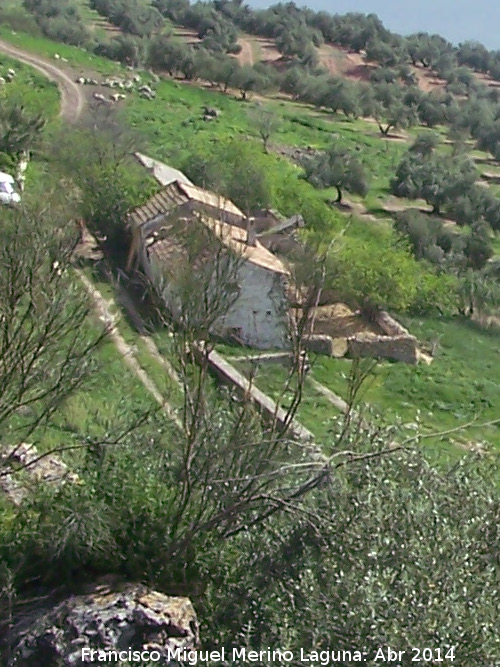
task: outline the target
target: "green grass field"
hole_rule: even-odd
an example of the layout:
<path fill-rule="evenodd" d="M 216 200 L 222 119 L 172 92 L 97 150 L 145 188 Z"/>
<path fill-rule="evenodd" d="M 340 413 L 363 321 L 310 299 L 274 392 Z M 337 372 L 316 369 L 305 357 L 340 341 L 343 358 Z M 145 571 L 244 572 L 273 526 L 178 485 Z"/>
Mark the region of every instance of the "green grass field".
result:
<path fill-rule="evenodd" d="M 48 424 L 42 426 L 33 433 L 30 439 L 41 452 L 61 447 L 69 447 L 83 443 L 111 441 L 133 424 L 148 414 L 160 420 L 163 429 L 171 433 L 171 441 L 175 441 L 177 432 L 176 427 L 169 419 L 161 415 L 158 404 L 125 362 L 112 339 L 108 337 L 93 355 L 91 372 L 81 388 L 64 401 Z M 130 325 L 120 307 L 116 304 L 109 309 L 116 317 L 118 331 L 132 347 L 136 359 L 171 406 L 179 409 L 182 405 L 182 397 L 179 390 Z M 4 437 L 5 444 L 16 442 L 17 432 L 31 418 L 18 415 L 9 422 Z M 112 287 L 95 276 L 89 269 L 84 272 L 105 299 L 113 300 L 114 292 Z M 101 328 L 93 315 L 86 333 L 92 338 Z M 69 464 L 78 460 L 78 450 L 70 450 L 65 456 Z"/>
<path fill-rule="evenodd" d="M 68 45 L 53 41 L 41 36 L 30 35 L 12 30 L 4 25 L 0 25 L 0 37 L 13 45 L 23 49 L 52 59 L 57 54 L 62 58 L 67 59 L 67 66 L 74 68 L 76 71 L 89 72 L 93 72 L 104 75 L 117 75 L 125 72 L 125 68 L 118 63 L 96 56 L 82 48 Z M 63 61 L 62 66 L 66 63 Z"/>
<path fill-rule="evenodd" d="M 0 54 L 0 77 L 10 68 L 15 69 L 16 75 L 13 81 L 4 85 L 0 90 L 0 100 L 2 95 L 7 96 L 11 99 L 20 100 L 25 107 L 31 111 L 37 113 L 42 113 L 47 118 L 53 118 L 58 116 L 60 95 L 57 86 L 54 82 L 49 81 L 41 74 L 32 68 L 2 54 Z"/>
<path fill-rule="evenodd" d="M 452 455 L 471 448 L 474 443 L 483 442 L 493 451 L 500 451 L 500 426 L 483 426 L 487 422 L 497 419 L 500 402 L 500 332 L 494 329 L 486 330 L 465 319 L 421 318 L 407 319 L 401 318 L 411 331 L 423 343 L 437 343 L 435 360 L 429 365 L 422 363 L 416 366 L 401 363 L 379 362 L 366 382 L 358 397 L 360 409 L 370 408 L 387 424 L 399 424 L 403 427 L 401 437 L 412 436 L 417 430 L 426 435 L 454 429 L 470 423 L 467 429 L 424 441 L 425 448 L 433 454 Z M 338 414 L 334 407 L 327 401 L 306 381 L 304 400 L 299 409 L 299 418 L 321 440 L 327 443 L 331 420 Z M 352 361 L 317 356 L 312 358 L 312 377 L 341 397 L 347 398 Z M 281 396 L 287 375 L 286 369 L 275 364 L 261 364 L 256 377 L 257 386 L 287 404 L 288 395 Z M 250 365 L 246 362 L 235 362 L 243 372 L 250 373 Z M 229 347 L 224 353 L 232 352 Z"/>
<path fill-rule="evenodd" d="M 427 318 L 406 321 L 410 329 L 421 341 L 438 343 L 436 357 L 432 365 L 409 366 L 384 362 L 379 364 L 363 398 L 387 423 L 419 424 L 425 433 L 451 429 L 471 421 L 483 422 L 495 418 L 495 405 L 500 402 L 500 368 L 499 333 L 481 329 L 473 323 L 458 319 L 448 320 Z M 149 153 L 161 159 L 167 159 L 175 165 L 195 146 L 209 154 L 212 146 L 231 140 L 248 141 L 258 149 L 260 141 L 248 113 L 256 101 L 244 102 L 234 96 L 189 83 L 164 80 L 157 84 L 157 99 L 153 102 L 131 96 L 123 109 L 123 118 L 144 137 Z M 268 107 L 281 117 L 281 127 L 271 139 L 271 144 L 288 146 L 324 148 L 332 141 L 357 150 L 369 173 L 372 187 L 363 202 L 370 211 L 380 216 L 380 221 L 369 223 L 352 218 L 347 233 L 361 242 L 384 244 L 390 239 L 391 219 L 381 210 L 392 174 L 408 144 L 384 139 L 377 135 L 376 126 L 368 121 L 347 119 L 279 98 L 258 99 L 263 108 Z M 0 34 L 19 46 L 49 56 L 59 53 L 74 68 L 92 69 L 104 74 L 120 71 L 120 66 L 76 48 L 53 43 L 43 38 L 9 34 L 3 29 Z M 327 440 L 332 419 L 336 418 L 335 409 L 309 385 L 298 416 L 323 442 Z M 344 397 L 351 362 L 320 357 L 313 364 L 313 377 Z M 496 427 L 481 428 L 474 426 L 466 433 L 456 433 L 438 442 L 432 440 L 427 443 L 429 448 L 457 452 L 454 442 L 466 447 L 470 441 L 485 440 L 498 449 L 500 442 Z M 298 181 L 299 169 L 285 158 L 261 150 L 261 158 L 274 182 Z M 273 365 L 269 372 L 264 366 L 258 376 L 258 385 L 277 397 L 287 372 Z M 136 350 L 143 366 L 161 383 L 163 372 L 139 342 Z M 111 412 L 118 408 L 108 396 L 107 381 L 95 396 L 87 397 L 89 414 L 95 409 L 95 401 L 110 405 Z M 201 118 L 204 105 L 220 108 L 221 117 L 208 123 Z M 344 226 L 346 218 L 328 208 L 329 220 L 335 233 Z M 302 182 L 312 200 L 321 202 L 330 195 L 319 191 Z M 130 343 L 137 339 L 135 332 L 123 321 L 120 325 L 123 334 Z M 155 337 L 161 350 L 168 354 L 169 339 L 158 332 Z M 116 363 L 111 350 L 104 349 L 102 353 L 110 365 L 111 377 Z M 50 104 L 57 106 L 56 90 L 48 84 L 45 94 L 54 96 Z M 474 157 L 484 159 L 487 155 L 474 150 Z M 415 128 L 408 133 L 411 139 L 419 130 Z M 79 416 L 74 406 L 70 409 Z"/>

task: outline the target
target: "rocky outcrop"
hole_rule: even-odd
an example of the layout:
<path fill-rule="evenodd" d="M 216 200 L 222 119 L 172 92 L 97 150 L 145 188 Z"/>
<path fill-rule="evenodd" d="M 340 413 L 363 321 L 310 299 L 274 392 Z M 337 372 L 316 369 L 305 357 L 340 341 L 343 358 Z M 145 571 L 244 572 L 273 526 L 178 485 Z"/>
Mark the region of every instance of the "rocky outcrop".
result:
<path fill-rule="evenodd" d="M 89 659 L 90 650 L 123 652 L 134 651 L 154 653 L 155 663 L 160 666 L 172 665 L 170 650 L 195 648 L 199 639 L 197 617 L 189 598 L 167 596 L 138 585 L 126 584 L 116 591 L 104 586 L 97 586 L 86 595 L 74 596 L 59 603 L 51 610 L 33 614 L 15 625 L 11 634 L 11 656 L 6 667 L 71 667 L 84 664 L 97 664 Z M 128 664 L 126 658 L 123 663 Z"/>
<path fill-rule="evenodd" d="M 275 148 L 275 152 L 280 155 L 284 156 L 300 165 L 308 158 L 315 157 L 321 153 L 321 151 L 310 146 L 303 148 L 288 146 L 279 146 Z"/>

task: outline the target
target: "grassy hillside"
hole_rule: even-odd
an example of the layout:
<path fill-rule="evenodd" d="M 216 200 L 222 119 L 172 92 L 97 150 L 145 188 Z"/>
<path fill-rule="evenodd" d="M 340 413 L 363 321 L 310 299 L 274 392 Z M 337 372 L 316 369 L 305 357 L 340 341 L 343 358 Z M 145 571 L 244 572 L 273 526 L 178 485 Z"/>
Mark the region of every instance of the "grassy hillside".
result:
<path fill-rule="evenodd" d="M 166 79 L 156 84 L 157 96 L 153 102 L 131 95 L 122 110 L 123 118 L 145 138 L 150 154 L 181 167 L 191 155 L 209 156 L 214 148 L 243 142 L 267 172 L 274 204 L 286 213 L 294 213 L 302 205 L 311 208 L 308 222 L 320 230 L 325 239 L 332 238 L 349 222 L 345 235 L 355 243 L 372 244 L 375 248 L 390 242 L 392 222 L 383 209 L 388 196 L 389 182 L 402 155 L 419 128 L 412 129 L 406 140 L 393 140 L 380 137 L 373 122 L 328 113 L 281 96 L 259 97 L 243 102 L 234 94 L 222 94 L 203 85 Z M 486 421 L 493 417 L 498 388 L 495 379 L 499 369 L 497 348 L 498 334 L 494 331 L 484 331 L 467 321 L 423 317 L 409 321 L 410 330 L 423 341 L 438 342 L 436 359 L 431 366 L 410 367 L 397 364 L 381 364 L 366 395 L 366 401 L 389 422 L 399 419 L 412 424 L 419 420 L 426 432 L 450 428 L 475 419 Z M 377 220 L 343 214 L 323 203 L 335 192 L 316 190 L 300 179 L 300 170 L 287 158 L 277 155 L 273 149 L 283 147 L 324 148 L 332 142 L 356 150 L 370 177 L 371 187 L 364 201 L 354 195 L 351 199 L 377 215 Z M 120 66 L 76 48 L 53 43 L 47 39 L 3 32 L 16 45 L 51 56 L 57 52 L 68 60 L 67 65 L 77 72 L 94 70 L 102 74 L 120 73 Z M 324 438 L 328 438 L 328 423 L 332 416 L 332 407 L 309 387 L 300 411 L 303 421 Z M 321 358 L 314 363 L 313 376 L 344 397 L 350 362 Z M 262 149 L 257 130 L 249 113 L 252 109 L 269 109 L 280 118 L 280 126 L 271 139 L 272 150 L 267 154 Z M 499 442 L 495 428 L 470 431 L 471 440 L 487 440 L 497 447 Z M 221 111 L 219 118 L 209 122 L 203 120 L 203 106 L 215 107 Z M 269 385 L 264 372 L 260 380 L 263 387 L 275 392 L 281 374 L 273 375 Z M 445 447 L 455 439 L 463 446 L 467 446 L 469 435 L 450 436 Z M 480 161 L 488 160 L 486 152 L 474 151 L 474 157 Z M 402 204 L 409 206 L 420 204 L 406 199 Z"/>
<path fill-rule="evenodd" d="M 3 234 L 0 304 L 0 349 L 9 351 L 9 339 L 32 342 L 36 363 L 13 349 L 0 362 L 0 446 L 33 441 L 41 453 L 55 450 L 78 476 L 39 483 L 33 469 L 11 471 L 12 456 L 0 459 L 0 653 L 6 647 L 14 662 L 23 661 L 12 635 L 30 619 L 32 605 L 72 596 L 62 616 L 74 657 L 76 642 L 71 619 L 73 596 L 97 581 L 99 600 L 106 600 L 107 587 L 138 581 L 156 592 L 140 598 L 157 603 L 157 593 L 190 598 L 198 617 L 202 650 L 240 645 L 264 652 L 283 646 L 295 655 L 323 646 L 346 652 L 362 646 L 366 665 L 379 665 L 381 647 L 397 647 L 408 656 L 425 646 L 424 655 L 457 667 L 496 664 L 500 646 L 498 631 L 498 471 L 494 459 L 500 445 L 497 425 L 480 425 L 496 418 L 500 394 L 499 332 L 483 329 L 464 316 L 438 315 L 428 284 L 451 285 L 428 260 L 419 261 L 394 231 L 388 183 L 418 128 L 383 139 L 372 121 L 328 112 L 275 93 L 242 101 L 236 89 L 223 94 L 201 81 L 181 81 L 136 70 L 156 91 L 155 99 L 142 99 L 137 89 L 120 104 L 96 106 L 95 92 L 110 97 L 108 87 L 89 85 L 82 89 L 89 102 L 82 126 L 51 127 L 34 159 L 23 196 L 29 205 L 11 213 L 1 206 Z M 91 237 L 93 268 L 58 262 L 77 222 L 84 218 L 110 262 L 126 252 L 123 218 L 153 187 L 129 155 L 136 147 L 186 170 L 199 183 L 232 195 L 242 207 L 251 194 L 286 214 L 302 213 L 307 223 L 303 235 L 329 249 L 324 274 L 349 300 L 362 285 L 360 301 L 375 290 L 405 310 L 400 320 L 435 353 L 432 365 L 377 364 L 359 398 L 365 422 L 345 424 L 317 382 L 346 399 L 354 362 L 314 356 L 296 416 L 317 437 L 314 444 L 298 441 L 266 425 L 241 397 L 220 386 L 191 356 L 200 328 L 185 336 L 158 325 L 159 311 L 145 295 L 141 275 L 126 276 L 120 263 L 109 283 L 110 263 L 99 259 Z M 369 174 L 368 195 L 348 195 L 344 208 L 332 204 L 336 188 L 315 189 L 297 164 L 297 149 L 314 153 L 331 145 L 352 150 Z M 81 49 L 2 29 L 1 35 L 27 49 L 53 59 L 73 77 L 133 76 L 129 70 Z M 17 64 L 18 77 L 12 88 L 35 111 L 42 100 L 52 118 L 57 111 L 57 91 Z M 288 370 L 282 365 L 260 365 L 255 383 L 287 407 L 292 399 L 295 379 L 284 393 Z M 54 636 L 64 646 L 59 630 L 43 634 L 31 659 L 44 667 L 61 662 L 46 647 Z M 279 122 L 266 151 L 259 135 L 257 118 L 271 110 Z M 109 336 L 82 361 L 78 352 L 107 322 Z M 19 483 L 28 498 L 16 506 L 1 490 L 3 481 Z M 63 332 L 54 345 L 43 336 L 51 308 Z M 70 396 L 63 394 L 66 385 L 86 367 L 90 372 Z M 94 308 L 71 317 L 72 307 L 79 307 L 84 287 Z M 130 305 L 135 295 L 141 315 L 151 315 L 149 336 Z M 55 410 L 33 431 L 29 428 L 46 403 Z M 393 449 L 392 443 L 421 436 L 421 447 Z M 234 357 L 253 351 L 221 344 L 221 352 Z M 442 144 L 435 153 L 449 164 L 451 147 Z M 182 392 L 169 366 L 174 365 L 185 381 Z M 85 641 L 101 646 L 93 624 Z M 204 119 L 206 105 L 221 112 L 215 119 Z M 421 201 L 399 198 L 402 208 L 422 205 Z M 266 49 L 262 42 L 250 50 L 257 56 Z M 303 268 L 320 269 L 312 256 Z M 164 642 L 154 627 L 154 648 Z M 246 373 L 249 361 L 234 361 Z M 150 635 L 133 638 L 139 647 Z M 323 662 L 324 651 L 309 662 Z M 106 634 L 108 621 L 96 624 Z M 465 457 L 471 450 L 487 456 Z M 466 432 L 456 428 L 474 421 Z M 414 316 L 420 299 L 422 316 Z"/>
<path fill-rule="evenodd" d="M 432 456 L 442 460 L 453 458 L 466 451 L 488 451 L 492 454 L 500 450 L 500 437 L 498 425 L 485 425 L 498 418 L 497 406 L 500 399 L 500 353 L 498 347 L 500 336 L 497 330 L 486 331 L 470 321 L 458 319 L 426 318 L 402 319 L 413 333 L 424 343 L 436 344 L 436 357 L 431 365 L 421 364 L 416 367 L 401 363 L 380 362 L 373 368 L 357 399 L 357 406 L 368 419 L 380 420 L 387 425 L 401 425 L 405 435 L 411 437 L 418 433 L 424 435 L 423 446 Z M 327 447 L 333 435 L 339 412 L 312 384 L 306 381 L 303 400 L 298 413 L 299 418 Z M 311 360 L 311 377 L 347 400 L 352 361 L 315 356 Z M 274 364 L 261 363 L 255 379 L 256 385 L 287 405 L 292 394 L 282 392 L 288 370 Z M 249 363 L 235 362 L 243 372 L 250 373 Z M 428 435 L 442 432 L 442 436 L 432 438 Z M 242 354 L 236 348 L 233 354 Z"/>
<path fill-rule="evenodd" d="M 5 75 L 9 68 L 15 69 L 16 75 L 14 80 L 5 86 L 0 94 L 22 102 L 29 110 L 35 113 L 41 113 L 48 118 L 54 118 L 59 113 L 59 92 L 56 84 L 52 82 L 32 68 L 2 54 L 0 54 L 0 76 Z"/>

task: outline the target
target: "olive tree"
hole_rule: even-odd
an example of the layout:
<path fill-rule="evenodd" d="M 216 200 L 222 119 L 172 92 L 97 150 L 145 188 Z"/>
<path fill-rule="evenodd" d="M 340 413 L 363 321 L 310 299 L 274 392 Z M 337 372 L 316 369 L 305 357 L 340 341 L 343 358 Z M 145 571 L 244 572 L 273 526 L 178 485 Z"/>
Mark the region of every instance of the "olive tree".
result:
<path fill-rule="evenodd" d="M 477 178 L 477 170 L 472 160 L 465 156 L 455 157 L 449 154 L 437 152 L 434 140 L 430 140 L 420 137 L 403 158 L 397 168 L 396 174 L 391 185 L 393 193 L 398 196 L 413 198 L 424 198 L 433 208 L 433 213 L 440 214 L 441 210 L 444 205 L 452 202 L 456 198 L 471 190 Z"/>
<path fill-rule="evenodd" d="M 349 151 L 340 149 L 333 145 L 325 152 L 313 157 L 305 159 L 303 163 L 306 179 L 316 187 L 321 188 L 335 187 L 337 191 L 336 203 L 341 203 L 344 189 L 353 193 L 365 196 L 368 190 L 368 184 L 362 163 Z"/>
<path fill-rule="evenodd" d="M 399 664 L 406 667 L 427 646 L 426 658 L 463 667 L 471 664 L 494 665 L 500 652 L 500 640 L 496 629 L 497 609 L 500 602 L 497 581 L 498 566 L 498 468 L 490 473 L 489 466 L 469 460 L 435 470 L 421 451 L 394 452 L 394 456 L 378 458 L 374 450 L 364 459 L 337 471 L 331 481 L 304 502 L 295 521 L 274 520 L 257 533 L 250 532 L 240 535 L 234 546 L 232 568 L 222 565 L 208 586 L 209 603 L 203 605 L 220 646 L 237 636 L 249 649 L 264 650 L 263 666 L 275 665 L 266 648 L 285 646 L 296 655 L 314 650 L 326 660 L 333 649 L 336 659 L 344 664 L 355 664 L 354 652 L 357 648 L 368 664 L 379 664 L 381 647 L 391 646 L 405 652 Z M 391 439 L 391 432 L 381 430 L 375 440 Z M 418 432 L 407 444 L 420 442 Z"/>
<path fill-rule="evenodd" d="M 269 142 L 273 134 L 279 130 L 281 126 L 281 122 L 279 118 L 272 110 L 257 107 L 249 112 L 249 119 L 252 125 L 257 131 L 262 141 L 265 152 L 268 152 Z"/>

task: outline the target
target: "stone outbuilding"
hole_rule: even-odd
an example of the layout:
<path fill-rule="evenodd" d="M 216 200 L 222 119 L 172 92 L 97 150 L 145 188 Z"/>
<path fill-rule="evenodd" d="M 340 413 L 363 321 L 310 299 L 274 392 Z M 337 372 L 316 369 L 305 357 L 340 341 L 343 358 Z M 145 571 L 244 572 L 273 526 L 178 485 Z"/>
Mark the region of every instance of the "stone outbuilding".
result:
<path fill-rule="evenodd" d="M 170 166 L 160 161 L 145 155 L 137 151 L 134 156 L 139 163 L 161 186 L 165 187 L 176 181 L 184 183 L 188 185 L 194 185 L 190 179 L 181 171 Z"/>
<path fill-rule="evenodd" d="M 176 180 L 128 216 L 132 234 L 132 243 L 128 263 L 129 267 L 139 266 L 161 295 L 175 321 L 198 327 L 201 335 L 209 334 L 231 339 L 252 347 L 263 349 L 286 349 L 289 345 L 290 322 L 288 297 L 289 271 L 287 266 L 259 242 L 252 219 L 247 219 L 231 201 L 212 193 Z"/>

